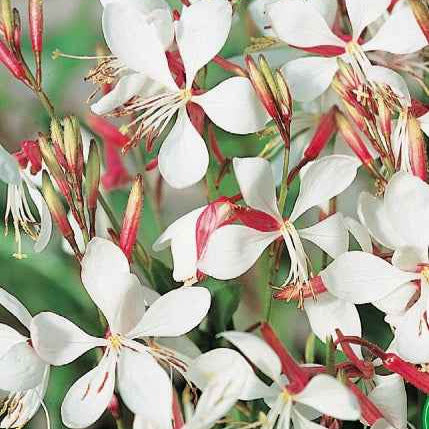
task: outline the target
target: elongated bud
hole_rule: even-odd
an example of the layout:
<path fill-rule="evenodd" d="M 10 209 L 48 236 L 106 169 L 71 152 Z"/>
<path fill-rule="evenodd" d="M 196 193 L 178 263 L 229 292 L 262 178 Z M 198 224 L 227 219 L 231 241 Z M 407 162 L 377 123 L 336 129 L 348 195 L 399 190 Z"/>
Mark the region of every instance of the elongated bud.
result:
<path fill-rule="evenodd" d="M 277 87 L 276 82 L 271 69 L 266 59 L 263 55 L 259 55 L 258 57 L 259 69 L 271 93 L 275 100 L 277 107 L 280 103 L 281 97 Z"/>
<path fill-rule="evenodd" d="M 4 31 L 5 38 L 10 46 L 13 42 L 14 22 L 12 8 L 11 4 L 11 0 L 1 0 L 1 12 Z"/>
<path fill-rule="evenodd" d="M 76 175 L 77 170 L 78 158 L 78 154 L 79 146 L 72 121 L 70 117 L 66 117 L 64 120 L 64 142 L 65 156 L 67 163 L 69 172 Z"/>
<path fill-rule="evenodd" d="M 50 173 L 55 180 L 59 188 L 61 193 L 69 200 L 71 196 L 71 191 L 65 175 L 60 165 L 56 156 L 48 142 L 45 136 L 39 133 L 39 145 L 43 159 Z"/>
<path fill-rule="evenodd" d="M 98 148 L 95 140 L 91 140 L 86 168 L 86 172 L 85 183 L 86 189 L 87 209 L 89 214 L 90 226 L 90 235 L 92 239 L 95 235 L 97 202 L 99 194 L 100 176 L 100 158 Z"/>
<path fill-rule="evenodd" d="M 409 157 L 412 171 L 414 175 L 420 178 L 425 181 L 427 180 L 427 158 L 425 140 L 418 120 L 414 116 L 410 114 L 407 120 L 408 135 L 409 145 Z"/>
<path fill-rule="evenodd" d="M 261 323 L 261 332 L 264 339 L 267 343 L 275 352 L 279 358 L 282 366 L 282 371 L 288 378 L 290 383 L 287 388 L 291 393 L 297 393 L 303 390 L 307 384 L 309 380 L 308 374 L 306 373 L 292 357 L 274 332 L 270 325 L 266 323 Z"/>
<path fill-rule="evenodd" d="M 21 146 L 22 150 L 25 154 L 31 166 L 30 170 L 33 175 L 37 174 L 42 168 L 42 158 L 40 150 L 39 145 L 36 141 L 27 140 L 23 142 L 22 141 Z"/>
<path fill-rule="evenodd" d="M 377 420 L 378 420 L 384 417 L 382 413 L 376 406 L 373 402 L 369 400 L 367 396 L 353 383 L 348 379 L 347 384 L 348 388 L 352 391 L 359 403 L 362 417 L 367 424 L 371 426 L 375 424 Z"/>
<path fill-rule="evenodd" d="M 0 61 L 10 72 L 17 80 L 25 81 L 26 74 L 22 65 L 4 43 L 0 39 Z"/>
<path fill-rule="evenodd" d="M 53 143 L 53 144 L 57 144 L 64 154 L 65 150 L 63 135 L 63 129 L 60 123 L 57 118 L 53 118 L 51 122 L 50 130 L 51 132 L 51 139 Z"/>
<path fill-rule="evenodd" d="M 124 216 L 120 237 L 120 246 L 126 256 L 130 260 L 137 238 L 141 214 L 143 207 L 143 179 L 141 175 L 137 175 L 132 186 L 129 196 L 128 202 Z"/>
<path fill-rule="evenodd" d="M 217 55 L 211 60 L 225 70 L 232 73 L 236 74 L 237 76 L 246 77 L 247 77 L 247 72 L 242 68 L 238 65 L 224 58 L 219 55 Z"/>
<path fill-rule="evenodd" d="M 284 121 L 290 121 L 292 116 L 293 102 L 289 87 L 287 82 L 284 76 L 280 70 L 276 70 L 275 75 L 275 79 L 280 98 L 279 99 L 279 106 L 281 110 L 282 116 Z"/>
<path fill-rule="evenodd" d="M 28 0 L 29 24 L 29 30 L 32 48 L 34 55 L 36 67 L 36 83 L 38 88 L 40 88 L 41 82 L 41 71 L 42 73 L 41 64 L 41 55 L 43 47 L 43 0 Z"/>
<path fill-rule="evenodd" d="M 380 119 L 380 124 L 383 135 L 386 142 L 389 143 L 391 139 L 392 129 L 392 113 L 390 109 L 386 105 L 382 97 L 377 97 L 377 105 L 378 115 Z"/>
<path fill-rule="evenodd" d="M 15 7 L 13 10 L 13 42 L 15 49 L 15 51 L 20 52 L 21 48 L 21 43 L 22 29 L 21 20 L 19 12 Z"/>
<path fill-rule="evenodd" d="M 429 6 L 426 0 L 409 0 L 408 3 L 410 5 L 417 22 L 429 43 Z"/>
<path fill-rule="evenodd" d="M 73 125 L 77 146 L 77 160 L 76 175 L 79 184 L 81 181 L 82 177 L 85 163 L 83 151 L 83 146 L 82 135 L 79 121 L 76 116 L 71 116 L 71 120 Z"/>

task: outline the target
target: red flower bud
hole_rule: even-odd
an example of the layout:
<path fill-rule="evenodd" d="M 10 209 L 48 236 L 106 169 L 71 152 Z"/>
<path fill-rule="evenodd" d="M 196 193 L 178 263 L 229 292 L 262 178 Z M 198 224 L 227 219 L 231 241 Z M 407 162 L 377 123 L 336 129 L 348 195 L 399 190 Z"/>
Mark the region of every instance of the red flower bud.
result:
<path fill-rule="evenodd" d="M 36 78 L 37 86 L 40 87 L 41 81 L 41 55 L 43 47 L 43 0 L 28 0 L 29 24 L 29 30 L 33 53 L 35 58 L 36 68 Z"/>

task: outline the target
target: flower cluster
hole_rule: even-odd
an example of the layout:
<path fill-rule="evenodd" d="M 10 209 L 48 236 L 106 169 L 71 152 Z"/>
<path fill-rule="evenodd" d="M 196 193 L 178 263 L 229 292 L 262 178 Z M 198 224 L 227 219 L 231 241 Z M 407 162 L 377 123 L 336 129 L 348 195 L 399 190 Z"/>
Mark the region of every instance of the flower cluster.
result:
<path fill-rule="evenodd" d="M 80 270 L 81 296 L 96 306 L 99 315 L 92 323 L 94 336 L 51 309 L 32 315 L 7 287 L 0 289 L 0 303 L 25 329 L 25 334 L 6 324 L 0 325 L 0 427 L 22 428 L 43 406 L 49 427 L 49 404 L 44 401 L 49 382 L 56 383 L 54 367 L 67 365 L 88 353 L 94 365 L 68 387 L 61 406 L 61 420 L 68 428 L 87 428 L 108 412 L 120 429 L 132 418 L 135 429 L 182 429 L 238 428 L 287 429 L 342 428 L 349 421 L 376 429 L 406 429 L 413 416 L 408 412 L 405 385 L 429 395 L 429 183 L 425 133 L 429 135 L 428 72 L 429 9 L 425 0 L 255 0 L 248 6 L 244 0 L 183 0 L 180 12 L 164 0 L 101 0 L 103 31 L 107 47 L 88 59 L 97 63 L 84 79 L 96 85 L 85 127 L 75 115 L 60 116 L 43 90 L 43 0 L 28 0 L 29 32 L 34 61 L 31 68 L 21 48 L 21 17 L 11 0 L 1 0 L 0 62 L 40 100 L 50 118 L 50 128 L 21 143 L 13 155 L 0 146 L 0 180 L 6 184 L 5 230 L 12 219 L 17 247 L 15 259 L 25 258 L 23 233 L 34 241 L 37 254 L 52 246 L 53 224 L 63 238 L 63 248 Z M 171 194 L 182 196 L 185 188 L 200 189 L 203 182 L 208 203 L 178 217 L 151 244 L 142 229 L 161 213 Z M 263 302 L 253 307 L 255 324 L 241 330 L 235 317 L 240 304 L 237 277 L 245 289 L 261 292 Z M 225 59 L 225 45 L 244 22 L 254 27 L 255 36 L 242 56 Z M 382 312 L 389 337 L 369 342 L 367 315 Z M 291 314 L 300 322 L 307 320 L 311 330 L 306 341 L 296 346 Z M 111 197 L 113 189 L 129 196 L 119 221 Z M 171 248 L 172 268 L 157 253 Z M 212 69 L 222 71 L 215 83 L 208 79 Z M 53 57 L 78 58 L 56 50 Z M 273 317 L 273 307 L 278 308 L 279 327 Z M 285 326 L 286 336 L 275 333 Z"/>

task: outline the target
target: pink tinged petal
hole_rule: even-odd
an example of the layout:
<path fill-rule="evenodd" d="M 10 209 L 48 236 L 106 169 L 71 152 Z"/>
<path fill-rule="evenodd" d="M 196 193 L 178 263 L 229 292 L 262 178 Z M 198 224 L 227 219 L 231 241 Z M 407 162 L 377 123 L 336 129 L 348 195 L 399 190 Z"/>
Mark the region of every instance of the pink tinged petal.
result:
<path fill-rule="evenodd" d="M 197 326 L 205 317 L 210 307 L 211 299 L 210 293 L 206 288 L 200 287 L 181 287 L 181 288 L 173 290 L 162 296 L 151 305 L 137 326 L 127 335 L 129 338 L 149 336 L 160 337 L 164 336 L 169 337 L 179 336 L 187 333 Z"/>
<path fill-rule="evenodd" d="M 19 302 L 17 298 L 16 298 L 5 290 L 0 287 L 0 304 L 13 315 L 28 329 L 29 329 L 31 323 L 32 317 L 26 308 Z"/>
<path fill-rule="evenodd" d="M 21 181 L 21 176 L 20 169 L 19 165 L 17 161 L 9 152 L 5 150 L 1 144 L 0 147 L 0 181 L 4 182 L 8 184 L 19 185 Z"/>
<path fill-rule="evenodd" d="M 207 92 L 201 95 L 192 97 L 192 101 L 198 104 L 202 107 L 209 118 L 218 126 L 226 131 L 237 134 L 246 134 L 258 132 L 264 129 L 269 117 L 257 96 L 249 79 L 242 77 L 233 77 L 226 80 Z"/>
<path fill-rule="evenodd" d="M 288 82 L 291 92 L 293 98 L 298 101 L 312 101 L 324 93 L 330 85 L 338 68 L 337 58 L 313 57 L 306 57 L 290 61 L 282 68 L 282 70 Z"/>
<path fill-rule="evenodd" d="M 351 234 L 355 239 L 363 251 L 370 253 L 372 253 L 373 249 L 371 237 L 367 228 L 359 222 L 354 219 L 350 217 L 345 217 L 344 221 L 348 229 Z"/>
<path fill-rule="evenodd" d="M 121 352 L 118 363 L 118 387 L 122 398 L 127 406 L 133 413 L 137 413 L 147 420 L 152 422 L 162 428 L 170 428 L 172 415 L 172 382 L 165 371 L 149 353 L 142 351 L 137 352 L 126 347 Z"/>
<path fill-rule="evenodd" d="M 394 427 L 388 422 L 384 419 L 382 418 L 380 419 L 378 419 L 371 427 L 371 429 L 397 429 Z"/>
<path fill-rule="evenodd" d="M 429 135 L 429 112 L 428 112 L 422 116 L 419 117 L 418 120 L 420 123 L 421 129 L 428 137 Z"/>
<path fill-rule="evenodd" d="M 195 343 L 186 336 L 172 337 L 165 337 L 157 338 L 156 343 L 169 349 L 173 350 L 186 357 L 192 359 L 194 359 L 201 355 L 201 351 Z"/>
<path fill-rule="evenodd" d="M 382 259 L 369 253 L 355 251 L 342 254 L 334 261 L 320 274 L 325 286 L 331 294 L 343 300 L 357 304 L 370 303 L 382 298 L 388 295 L 402 285 L 408 282 L 419 278 L 419 274 L 405 272 L 398 269 Z"/>
<path fill-rule="evenodd" d="M 293 222 L 306 211 L 312 207 L 326 202 L 330 199 L 344 191 L 355 179 L 360 162 L 355 158 L 344 155 L 331 155 L 313 162 L 305 171 L 301 176 L 300 191 L 293 210 L 290 216 L 291 223 Z"/>
<path fill-rule="evenodd" d="M 170 186 L 174 188 L 181 189 L 188 187 L 200 181 L 204 176 L 207 170 L 209 161 L 209 157 L 206 145 L 203 139 L 192 124 L 189 118 L 185 108 L 179 111 L 177 119 L 175 124 L 162 144 L 158 158 L 160 173 Z"/>
<path fill-rule="evenodd" d="M 245 226 L 237 225 L 227 225 L 216 230 L 211 237 L 204 255 L 198 263 L 198 268 L 203 272 L 217 279 L 223 280 L 235 278 L 243 274 L 251 268 L 263 252 L 274 240 L 280 236 L 280 232 L 261 232 Z"/>
<path fill-rule="evenodd" d="M 8 391 L 15 391 L 17 392 L 34 388 L 41 383 L 46 365 L 31 346 L 26 342 L 21 342 L 9 347 L 7 352 L 0 357 L 0 383 L 1 389 Z"/>
<path fill-rule="evenodd" d="M 233 158 L 234 171 L 240 187 L 240 190 L 247 205 L 254 209 L 262 211 L 272 216 L 277 219 L 281 220 L 281 215 L 277 207 L 277 201 L 274 180 L 270 163 L 265 159 L 257 157 L 249 158 Z"/>
<path fill-rule="evenodd" d="M 134 8 L 127 7 L 118 2 L 114 2 L 107 5 L 104 10 L 103 17 L 103 30 L 106 41 L 113 54 L 124 64 L 132 70 L 146 74 L 153 79 L 163 84 L 173 90 L 177 90 L 177 86 L 174 81 L 170 72 L 165 54 L 165 50 L 157 30 L 156 24 L 147 19 L 145 15 Z M 141 49 L 143 43 L 146 49 Z"/>
<path fill-rule="evenodd" d="M 232 8 L 227 0 L 210 0 L 194 2 L 190 7 L 183 6 L 180 20 L 176 23 L 176 39 L 186 72 L 187 88 L 191 88 L 193 81 L 198 70 L 205 66 L 222 48 L 226 41 L 230 30 L 232 19 Z"/>
<path fill-rule="evenodd" d="M 36 351 L 43 360 L 54 365 L 63 365 L 73 361 L 90 349 L 100 346 L 106 346 L 107 340 L 90 336 L 83 331 L 67 319 L 52 313 L 44 312 L 38 314 L 33 320 L 31 326 L 31 338 L 33 346 Z"/>
<path fill-rule="evenodd" d="M 391 261 L 393 265 L 402 270 L 407 271 L 412 271 L 414 272 L 419 270 L 419 264 L 428 262 L 427 248 L 420 249 L 409 246 L 404 246 L 394 251 Z"/>
<path fill-rule="evenodd" d="M 360 221 L 363 223 L 377 242 L 390 249 L 394 249 L 404 243 L 391 223 L 385 207 L 383 199 L 374 196 L 367 192 L 362 192 L 359 197 L 358 202 L 358 213 Z"/>
<path fill-rule="evenodd" d="M 322 15 L 308 2 L 300 0 L 282 0 L 267 6 L 267 12 L 272 24 L 274 31 L 278 37 L 288 44 L 303 48 L 324 45 L 338 46 L 342 47 L 346 44 L 331 31 Z"/>
<path fill-rule="evenodd" d="M 369 400 L 380 410 L 385 418 L 396 428 L 407 428 L 407 397 L 403 378 L 396 374 L 390 374 L 392 375 L 380 376 L 375 377 L 376 386 L 368 395 Z"/>
<path fill-rule="evenodd" d="M 134 73 L 133 74 L 122 77 L 111 91 L 105 95 L 98 101 L 91 105 L 92 112 L 98 115 L 103 115 L 112 111 L 122 105 L 141 92 L 144 86 L 148 82 L 148 78 L 144 74 Z"/>
<path fill-rule="evenodd" d="M 317 300 L 307 299 L 304 307 L 306 311 L 310 324 L 312 330 L 321 341 L 325 342 L 327 337 L 331 336 L 336 339 L 335 329 L 340 329 L 344 335 L 361 336 L 361 324 L 358 312 L 354 304 L 341 300 L 327 293 L 325 293 L 318 296 Z"/>
<path fill-rule="evenodd" d="M 349 242 L 348 232 L 345 225 L 343 216 L 341 213 L 337 213 L 332 215 L 311 227 L 299 230 L 298 231 L 299 236 L 314 243 L 330 256 L 335 258 L 348 250 Z"/>
<path fill-rule="evenodd" d="M 196 226 L 199 217 L 206 207 L 204 206 L 193 211 L 180 218 L 170 225 L 156 241 L 153 245 L 153 250 L 160 251 L 171 245 L 172 254 L 174 267 L 173 272 L 173 277 L 175 281 L 182 282 L 196 275 L 197 254 L 196 237 Z"/>
<path fill-rule="evenodd" d="M 311 0 L 311 3 L 319 12 L 324 18 L 329 27 L 330 27 L 334 24 L 335 16 L 337 11 L 338 5 L 337 1 L 333 0 Z"/>
<path fill-rule="evenodd" d="M 406 2 L 402 2 L 402 4 L 395 8 L 390 16 L 373 38 L 361 47 L 366 51 L 378 50 L 385 51 L 395 54 L 406 54 L 415 52 L 423 48 L 427 45 L 427 41 L 416 20 L 410 7 Z M 406 33 L 406 37 L 402 36 Z"/>
<path fill-rule="evenodd" d="M 279 358 L 271 348 L 261 339 L 252 334 L 233 331 L 224 332 L 220 335 L 225 338 L 241 351 L 255 366 L 274 381 L 278 381 L 281 374 L 281 364 Z"/>
<path fill-rule="evenodd" d="M 327 415 L 343 420 L 357 420 L 360 416 L 360 408 L 357 400 L 353 393 L 336 379 L 328 375 L 322 374 L 313 377 L 302 392 L 295 396 L 295 400 L 300 403 L 311 407 Z"/>
<path fill-rule="evenodd" d="M 104 356 L 97 366 L 79 379 L 72 385 L 65 397 L 61 407 L 61 414 L 63 423 L 70 428 L 86 428 L 98 420 L 106 409 L 113 396 L 115 381 L 116 356 L 114 353 L 110 353 Z"/>
<path fill-rule="evenodd" d="M 399 288 L 388 295 L 379 300 L 373 302 L 373 305 L 385 313 L 386 313 L 390 324 L 395 325 L 392 317 L 399 316 L 403 315 L 407 308 L 407 306 L 410 301 L 415 295 L 417 291 L 417 286 L 413 283 L 406 283 Z"/>
<path fill-rule="evenodd" d="M 346 0 L 347 11 L 352 25 L 353 33 L 353 40 L 357 41 L 365 28 L 381 16 L 386 11 L 390 4 L 390 0 L 379 0 L 375 1 L 371 0 Z"/>
<path fill-rule="evenodd" d="M 405 243 L 411 246 L 419 248 L 427 248 L 429 241 L 429 224 L 427 220 L 429 217 L 429 186 L 419 178 L 403 172 L 399 172 L 394 175 L 386 188 L 384 200 L 386 210 L 393 226 Z"/>

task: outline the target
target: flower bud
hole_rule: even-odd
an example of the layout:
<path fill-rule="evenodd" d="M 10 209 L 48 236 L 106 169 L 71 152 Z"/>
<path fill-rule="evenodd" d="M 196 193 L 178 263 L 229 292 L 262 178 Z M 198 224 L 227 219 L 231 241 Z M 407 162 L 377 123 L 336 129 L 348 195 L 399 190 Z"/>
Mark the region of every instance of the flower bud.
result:
<path fill-rule="evenodd" d="M 51 122 L 50 130 L 51 132 L 51 139 L 54 145 L 58 145 L 62 152 L 64 153 L 65 150 L 63 136 L 63 129 L 60 123 L 57 118 L 53 118 Z"/>
<path fill-rule="evenodd" d="M 425 141 L 419 122 L 413 115 L 409 114 L 407 121 L 408 134 L 409 146 L 409 157 L 412 171 L 414 175 L 420 178 L 425 181 L 427 180 L 427 160 L 426 147 Z"/>
<path fill-rule="evenodd" d="M 352 391 L 359 403 L 362 417 L 367 424 L 372 426 L 378 420 L 384 417 L 382 413 L 373 402 L 369 400 L 369 399 L 355 384 L 348 380 L 347 384 L 348 388 Z"/>
<path fill-rule="evenodd" d="M 409 0 L 408 3 L 412 10 L 417 22 L 429 43 L 429 11 L 427 3 L 423 0 Z"/>
<path fill-rule="evenodd" d="M 124 253 L 130 261 L 137 238 L 138 230 L 140 222 L 141 213 L 143 208 L 143 179 L 141 175 L 137 175 L 135 179 L 130 192 L 121 230 L 119 244 Z"/>
<path fill-rule="evenodd" d="M 75 116 L 71 116 L 71 120 L 74 128 L 74 134 L 76 139 L 77 145 L 77 159 L 76 176 L 79 184 L 81 182 L 85 163 L 83 151 L 83 146 L 82 135 L 78 118 Z"/>
<path fill-rule="evenodd" d="M 75 130 L 74 126 L 70 117 L 66 117 L 64 120 L 64 142 L 65 156 L 68 166 L 68 170 L 71 174 L 76 175 L 77 170 L 78 158 L 78 153 L 79 147 Z"/>
<path fill-rule="evenodd" d="M 14 25 L 13 13 L 12 11 L 11 0 L 1 0 L 1 14 L 4 31 L 4 35 L 7 42 L 11 45 L 13 41 Z"/>
<path fill-rule="evenodd" d="M 38 88 L 40 88 L 41 82 L 41 55 L 43 47 L 43 0 L 28 0 L 29 26 L 29 30 L 32 48 L 34 54 L 36 67 L 36 83 Z"/>
<path fill-rule="evenodd" d="M 275 74 L 275 78 L 277 87 L 280 97 L 279 101 L 279 105 L 284 121 L 290 121 L 292 116 L 293 101 L 292 98 L 289 87 L 285 78 L 281 71 L 276 70 Z"/>
<path fill-rule="evenodd" d="M 4 43 L 0 39 L 0 61 L 10 72 L 17 80 L 25 81 L 26 77 L 25 71 L 22 65 Z"/>
<path fill-rule="evenodd" d="M 31 166 L 30 170 L 33 175 L 37 174 L 42 168 L 42 158 L 40 150 L 39 145 L 36 141 L 28 140 L 24 140 L 21 144 L 22 151 L 24 152 Z"/>
<path fill-rule="evenodd" d="M 96 221 L 95 218 L 97 207 L 97 202 L 99 194 L 100 176 L 100 158 L 98 148 L 95 140 L 91 140 L 85 174 L 86 175 L 85 180 L 87 204 L 87 209 L 89 214 L 90 226 L 90 235 L 92 239 L 95 235 L 95 225 Z"/>

